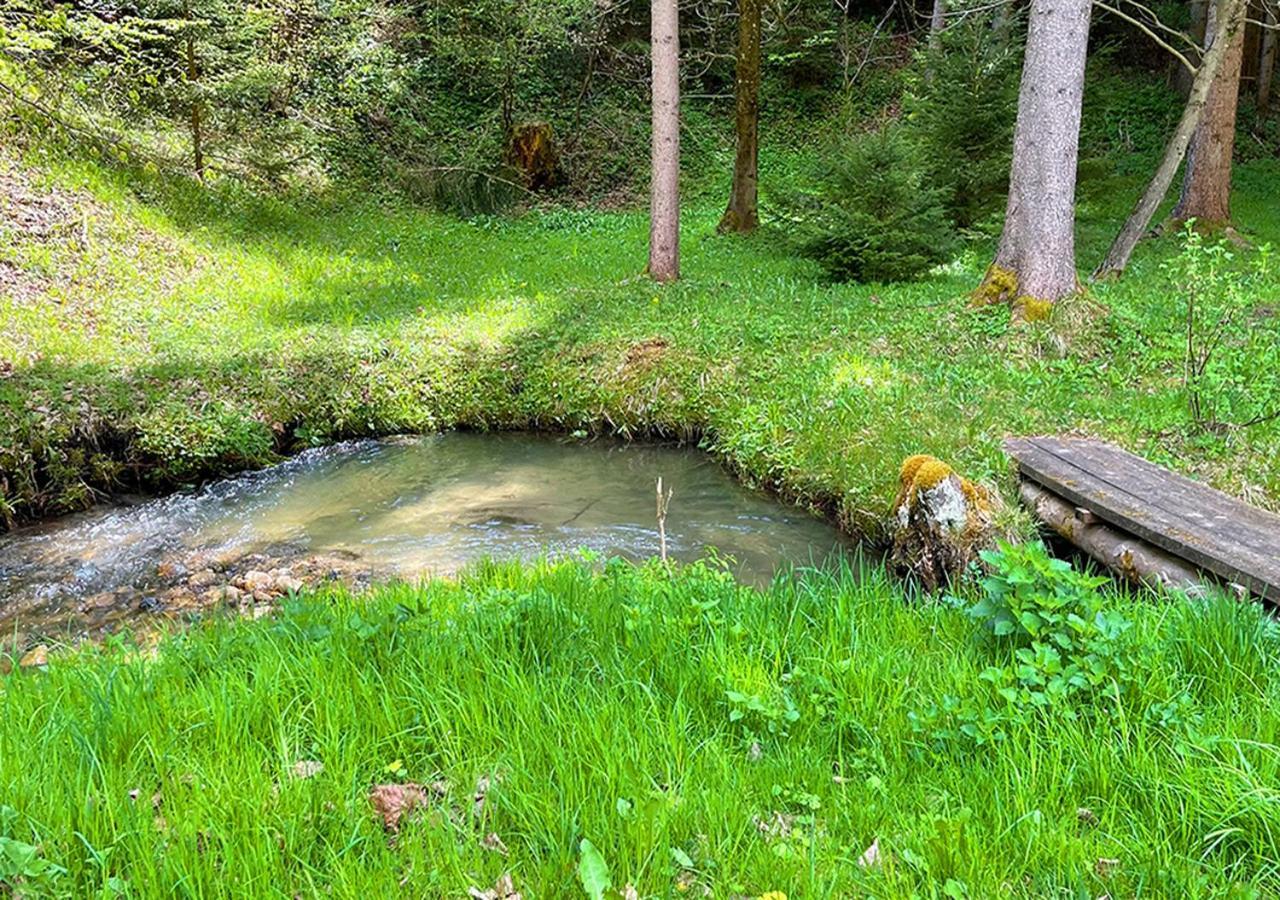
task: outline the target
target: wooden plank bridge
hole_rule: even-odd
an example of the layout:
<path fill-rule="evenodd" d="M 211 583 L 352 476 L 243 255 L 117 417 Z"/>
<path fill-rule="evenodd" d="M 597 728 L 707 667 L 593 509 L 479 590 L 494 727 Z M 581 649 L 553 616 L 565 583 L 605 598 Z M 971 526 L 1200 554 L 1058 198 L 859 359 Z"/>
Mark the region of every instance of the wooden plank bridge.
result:
<path fill-rule="evenodd" d="M 1280 518 L 1105 442 L 1063 437 L 1025 437 L 1006 440 L 1005 449 L 1018 465 L 1023 500 L 1054 530 L 1109 566 L 1133 578 L 1171 583 L 1199 581 L 1203 572 L 1272 601 L 1280 601 Z"/>

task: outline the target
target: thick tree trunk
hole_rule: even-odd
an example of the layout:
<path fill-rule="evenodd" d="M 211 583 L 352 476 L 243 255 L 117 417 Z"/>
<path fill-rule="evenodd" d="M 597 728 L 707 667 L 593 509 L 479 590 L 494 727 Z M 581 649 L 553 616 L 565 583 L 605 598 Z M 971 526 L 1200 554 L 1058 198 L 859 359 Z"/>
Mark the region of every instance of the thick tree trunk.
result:
<path fill-rule="evenodd" d="M 1008 201 L 1004 228 L 996 257 L 975 297 L 981 302 L 1013 301 L 1016 314 L 1027 319 L 1042 318 L 1052 309 L 1051 304 L 1078 289 L 1074 247 L 1074 200 L 1085 65 L 1091 8 L 1091 0 L 1032 0 L 1014 143 Z"/>
<path fill-rule="evenodd" d="M 1196 219 L 1201 224 L 1209 227 L 1230 222 L 1229 204 L 1239 87 L 1245 30 L 1242 26 L 1219 33 L 1218 8 L 1210 8 L 1206 41 L 1210 47 L 1221 39 L 1226 47 L 1225 55 L 1209 88 L 1202 115 L 1189 144 L 1181 196 L 1172 214 L 1174 220 Z"/>
<path fill-rule="evenodd" d="M 676 280 L 679 276 L 679 150 L 680 130 L 679 107 L 679 41 L 677 0 L 651 0 L 652 126 L 651 222 L 648 272 L 653 279 L 663 282 Z"/>
<path fill-rule="evenodd" d="M 720 232 L 749 233 L 758 226 L 758 151 L 759 91 L 761 76 L 761 0 L 739 0 L 739 41 L 737 50 L 735 90 L 736 108 L 735 112 L 736 154 L 733 181 L 728 206 L 718 226 Z"/>
<path fill-rule="evenodd" d="M 1274 81 L 1277 45 L 1277 31 L 1280 27 L 1280 16 L 1273 5 L 1267 9 L 1266 26 L 1262 31 L 1262 38 L 1257 93 L 1257 108 L 1260 117 L 1267 117 L 1270 112 L 1272 86 Z"/>
<path fill-rule="evenodd" d="M 1163 157 L 1151 181 L 1111 246 L 1105 258 L 1092 275 L 1095 279 L 1120 275 L 1125 269 L 1133 251 L 1165 196 L 1180 165 L 1200 121 L 1210 90 L 1225 59 L 1230 41 L 1215 41 L 1205 52 L 1181 119 L 1167 146 Z M 1232 35 L 1243 26 L 1249 0 L 1219 0 L 1215 13 L 1217 20 L 1223 24 L 1223 33 Z"/>

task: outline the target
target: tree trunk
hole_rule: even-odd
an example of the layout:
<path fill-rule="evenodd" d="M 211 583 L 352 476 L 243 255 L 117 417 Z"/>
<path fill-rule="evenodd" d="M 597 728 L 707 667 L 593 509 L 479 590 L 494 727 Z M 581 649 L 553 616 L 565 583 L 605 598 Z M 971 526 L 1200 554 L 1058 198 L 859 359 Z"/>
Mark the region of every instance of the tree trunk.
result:
<path fill-rule="evenodd" d="M 1274 79 L 1277 44 L 1277 29 L 1280 29 L 1280 15 L 1273 6 L 1267 9 L 1266 26 L 1262 31 L 1262 39 L 1257 92 L 1257 107 L 1259 116 L 1265 118 L 1270 112 L 1271 91 Z"/>
<path fill-rule="evenodd" d="M 191 24 L 192 14 L 190 0 L 184 4 L 184 16 L 188 23 L 185 45 L 186 51 L 186 78 L 189 89 L 192 93 L 189 116 L 193 153 L 193 164 L 195 175 L 200 180 L 204 180 L 204 164 L 201 103 L 197 94 L 198 70 L 194 37 Z"/>
<path fill-rule="evenodd" d="M 1074 249 L 1074 200 L 1085 65 L 1091 8 L 1091 0 L 1032 0 L 1014 143 L 1006 217 L 997 255 L 975 297 L 980 302 L 1013 301 L 1016 315 L 1030 319 L 1045 317 L 1052 308 L 1051 304 L 1078 289 Z"/>
<path fill-rule="evenodd" d="M 761 76 L 761 0 L 739 0 L 739 41 L 737 50 L 735 91 L 736 103 L 735 117 L 736 153 L 732 187 L 728 206 L 717 228 L 719 232 L 749 233 L 758 226 L 758 153 L 759 91 Z"/>
<path fill-rule="evenodd" d="M 928 45 L 930 49 L 936 50 L 940 42 L 940 35 L 946 26 L 947 0 L 934 0 L 930 23 Z"/>
<path fill-rule="evenodd" d="M 678 0 L 651 0 L 652 107 L 651 222 L 648 273 L 659 282 L 675 281 L 679 276 L 679 57 Z"/>
<path fill-rule="evenodd" d="M 1093 274 L 1094 279 L 1120 275 L 1125 269 L 1133 251 L 1166 194 L 1200 121 L 1210 90 L 1226 56 L 1230 41 L 1215 41 L 1204 54 L 1193 83 L 1192 89 L 1180 121 L 1166 148 L 1164 155 L 1151 181 L 1111 246 L 1105 258 Z M 1216 9 L 1216 18 L 1223 23 L 1224 34 L 1232 34 L 1242 28 L 1249 0 L 1219 0 Z"/>
<path fill-rule="evenodd" d="M 1205 41 L 1210 47 L 1222 39 L 1226 48 L 1225 55 L 1209 88 L 1201 118 L 1189 143 L 1181 196 L 1172 214 L 1174 221 L 1196 218 L 1199 224 L 1209 226 L 1223 225 L 1230 221 L 1229 203 L 1239 86 L 1245 30 L 1242 26 L 1219 33 L 1217 8 L 1210 9 Z"/>

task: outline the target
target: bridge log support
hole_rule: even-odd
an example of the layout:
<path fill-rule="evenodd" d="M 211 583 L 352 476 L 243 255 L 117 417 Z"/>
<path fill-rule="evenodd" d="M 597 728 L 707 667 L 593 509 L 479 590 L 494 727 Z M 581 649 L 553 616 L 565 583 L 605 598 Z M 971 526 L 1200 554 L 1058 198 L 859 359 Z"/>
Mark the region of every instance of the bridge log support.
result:
<path fill-rule="evenodd" d="M 1197 598 L 1205 594 L 1210 578 L 1195 567 L 1149 543 L 1110 526 L 1103 522 L 1090 511 L 1076 506 L 1033 482 L 1021 481 L 1019 491 L 1021 500 L 1037 518 L 1059 536 L 1129 582 L 1159 589 L 1176 590 Z"/>

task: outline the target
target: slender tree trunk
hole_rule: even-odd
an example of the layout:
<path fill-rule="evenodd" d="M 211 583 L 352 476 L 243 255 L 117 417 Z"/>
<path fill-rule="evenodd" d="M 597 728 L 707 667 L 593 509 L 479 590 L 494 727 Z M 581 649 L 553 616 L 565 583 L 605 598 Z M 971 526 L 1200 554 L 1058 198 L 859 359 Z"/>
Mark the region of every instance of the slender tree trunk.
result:
<path fill-rule="evenodd" d="M 1226 224 L 1231 220 L 1229 204 L 1239 88 L 1245 30 L 1243 26 L 1220 32 L 1217 7 L 1210 9 L 1205 43 L 1211 47 L 1221 39 L 1225 46 L 1225 55 L 1210 85 L 1202 114 L 1189 144 L 1181 196 L 1172 214 L 1174 220 L 1197 219 L 1200 224 L 1211 226 Z"/>
<path fill-rule="evenodd" d="M 736 156 L 730 199 L 717 230 L 721 232 L 749 233 L 758 226 L 758 154 L 759 90 L 761 78 L 761 0 L 739 0 L 739 39 L 736 62 L 735 99 Z"/>
<path fill-rule="evenodd" d="M 947 0 L 934 0 L 930 23 L 930 29 L 928 42 L 931 49 L 937 49 L 941 32 L 946 28 Z"/>
<path fill-rule="evenodd" d="M 186 77 L 188 88 L 192 93 L 189 114 L 189 118 L 192 140 L 194 172 L 199 180 L 204 180 L 204 164 L 201 103 L 197 94 L 198 72 L 194 35 L 191 30 L 192 13 L 190 0 L 184 3 L 184 16 L 188 23 L 185 45 L 186 53 Z"/>
<path fill-rule="evenodd" d="M 1274 5 L 1267 8 L 1266 26 L 1262 31 L 1262 38 L 1257 93 L 1257 107 L 1259 116 L 1264 118 L 1270 114 L 1271 92 L 1274 79 L 1277 47 L 1277 29 L 1280 29 L 1280 17 Z"/>
<path fill-rule="evenodd" d="M 1083 87 L 1091 8 L 1091 0 L 1032 0 L 1019 100 L 1006 217 L 996 257 L 975 297 L 980 302 L 1014 302 L 1016 315 L 1026 318 L 1041 318 L 1051 310 L 1051 303 L 1078 290 L 1074 248 L 1074 201 Z"/>
<path fill-rule="evenodd" d="M 1094 279 L 1121 275 L 1126 267 L 1133 251 L 1165 196 L 1180 165 L 1200 121 L 1210 89 L 1226 56 L 1229 41 L 1214 41 L 1204 54 L 1193 83 L 1190 95 L 1179 123 L 1168 143 L 1163 157 L 1151 181 L 1115 239 L 1103 261 L 1093 273 Z M 1243 26 L 1249 0 L 1219 0 L 1216 14 L 1224 29 L 1224 34 L 1232 34 Z"/>
<path fill-rule="evenodd" d="M 652 107 L 651 222 L 648 272 L 653 279 L 663 282 L 676 280 L 679 275 L 679 63 L 678 0 L 651 0 Z"/>

